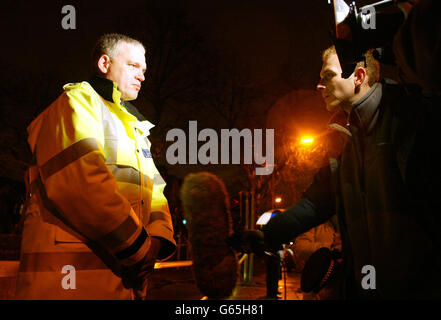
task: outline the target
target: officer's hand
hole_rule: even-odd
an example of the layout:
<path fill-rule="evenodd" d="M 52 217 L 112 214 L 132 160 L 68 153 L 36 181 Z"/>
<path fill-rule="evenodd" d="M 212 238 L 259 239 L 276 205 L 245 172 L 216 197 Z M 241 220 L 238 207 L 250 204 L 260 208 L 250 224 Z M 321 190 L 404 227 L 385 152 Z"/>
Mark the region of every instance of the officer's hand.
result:
<path fill-rule="evenodd" d="M 151 273 L 153 272 L 155 263 L 161 247 L 161 240 L 156 237 L 151 237 L 151 245 L 145 257 L 139 262 L 134 265 L 128 267 L 123 265 L 121 274 L 124 287 L 127 289 L 134 289 L 135 293 L 138 292 L 144 292 L 147 285 L 147 280 Z"/>

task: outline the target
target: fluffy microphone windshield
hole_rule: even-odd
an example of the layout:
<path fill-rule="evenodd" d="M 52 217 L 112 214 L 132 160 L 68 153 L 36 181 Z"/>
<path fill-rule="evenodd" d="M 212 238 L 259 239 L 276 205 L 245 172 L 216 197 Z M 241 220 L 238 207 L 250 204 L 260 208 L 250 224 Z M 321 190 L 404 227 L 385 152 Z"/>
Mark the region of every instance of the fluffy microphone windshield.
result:
<path fill-rule="evenodd" d="M 235 287 L 238 273 L 238 262 L 235 254 L 228 245 L 226 240 L 232 234 L 231 219 L 229 208 L 229 198 L 223 181 L 213 174 L 206 172 L 190 174 L 184 179 L 180 194 L 188 229 L 189 237 L 192 248 L 193 270 L 197 285 L 200 291 L 209 298 L 217 299 L 229 297 Z"/>

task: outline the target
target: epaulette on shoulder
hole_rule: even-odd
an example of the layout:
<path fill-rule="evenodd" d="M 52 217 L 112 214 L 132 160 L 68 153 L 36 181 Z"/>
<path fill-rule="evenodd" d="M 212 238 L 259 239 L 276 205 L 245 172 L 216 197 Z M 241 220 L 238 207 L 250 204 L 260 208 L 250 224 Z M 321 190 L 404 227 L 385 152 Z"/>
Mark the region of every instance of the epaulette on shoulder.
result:
<path fill-rule="evenodd" d="M 80 82 L 74 83 L 68 83 L 63 86 L 63 90 L 66 91 L 82 88 L 83 88 L 87 89 L 92 88 L 90 84 L 88 82 L 84 81 Z"/>

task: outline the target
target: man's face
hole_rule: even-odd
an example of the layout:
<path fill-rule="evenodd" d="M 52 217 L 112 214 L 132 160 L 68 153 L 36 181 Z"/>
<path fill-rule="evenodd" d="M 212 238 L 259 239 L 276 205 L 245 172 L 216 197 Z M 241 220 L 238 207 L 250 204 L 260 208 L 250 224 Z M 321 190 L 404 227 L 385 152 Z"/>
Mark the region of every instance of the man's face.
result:
<path fill-rule="evenodd" d="M 317 90 L 320 91 L 325 102 L 327 110 L 333 112 L 338 106 L 344 110 L 348 110 L 354 100 L 355 94 L 354 73 L 346 79 L 341 77 L 342 71 L 337 54 L 331 54 L 323 63 L 320 75 L 321 80 L 317 85 Z"/>
<path fill-rule="evenodd" d="M 118 89 L 121 93 L 121 100 L 128 101 L 136 99 L 141 88 L 141 82 L 145 80 L 144 75 L 146 68 L 145 52 L 142 46 L 123 42 L 121 42 L 117 45 L 115 57 L 110 58 L 110 63 L 108 71 L 105 75 L 106 78 L 115 82 L 118 84 Z"/>

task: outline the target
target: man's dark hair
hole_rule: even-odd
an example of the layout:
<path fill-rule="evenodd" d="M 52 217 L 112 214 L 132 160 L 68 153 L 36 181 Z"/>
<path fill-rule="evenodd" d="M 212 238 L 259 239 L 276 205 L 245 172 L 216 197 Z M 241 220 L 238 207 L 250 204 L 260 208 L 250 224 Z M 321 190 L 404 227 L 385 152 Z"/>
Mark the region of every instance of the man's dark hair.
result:
<path fill-rule="evenodd" d="M 111 58 L 115 58 L 118 53 L 118 45 L 123 42 L 135 45 L 141 46 L 145 49 L 144 45 L 139 41 L 135 39 L 125 35 L 114 33 L 109 34 L 105 34 L 100 37 L 95 44 L 92 53 L 91 59 L 92 65 L 92 71 L 95 75 L 100 73 L 97 66 L 97 63 L 99 59 L 103 54 L 107 55 Z"/>
<path fill-rule="evenodd" d="M 373 55 L 373 50 L 368 50 L 365 54 L 365 61 L 359 61 L 355 67 L 354 71 L 359 67 L 364 67 L 367 73 L 369 81 L 368 83 L 371 88 L 375 83 L 380 81 L 380 66 L 378 62 Z M 328 59 L 332 55 L 338 55 L 334 45 L 325 50 L 322 54 L 322 60 L 324 61 Z"/>

